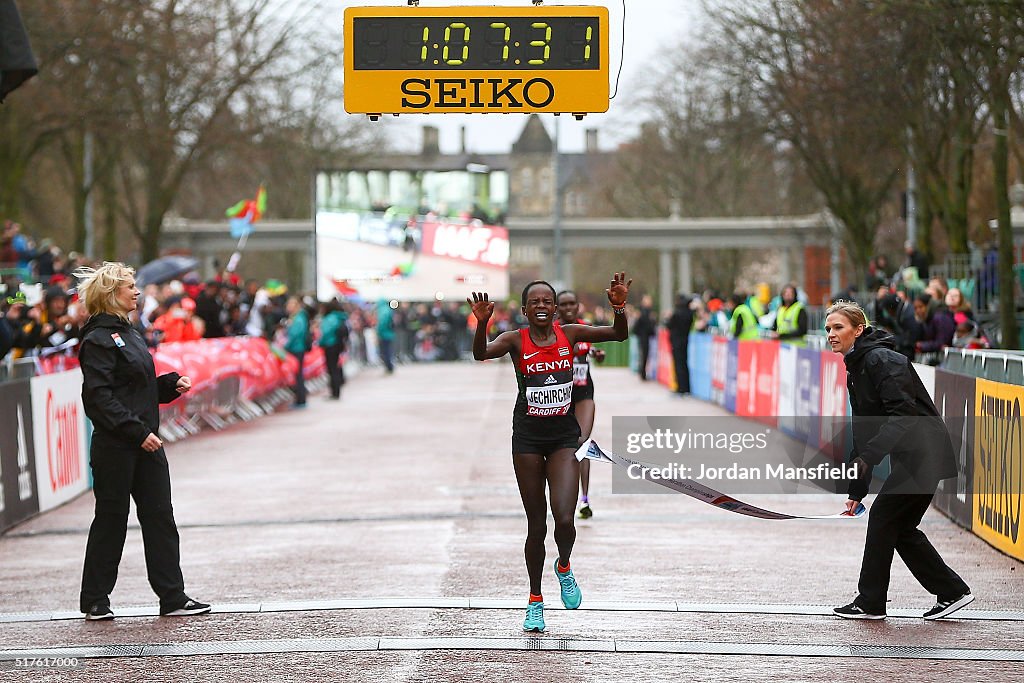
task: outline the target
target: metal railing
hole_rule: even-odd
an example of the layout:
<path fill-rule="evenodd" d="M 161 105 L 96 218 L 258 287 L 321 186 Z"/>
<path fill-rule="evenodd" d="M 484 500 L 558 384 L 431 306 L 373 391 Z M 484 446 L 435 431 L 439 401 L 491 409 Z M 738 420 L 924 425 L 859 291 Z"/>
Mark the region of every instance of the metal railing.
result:
<path fill-rule="evenodd" d="M 946 370 L 999 382 L 1024 386 L 1024 351 L 992 350 L 965 350 L 946 347 L 943 351 L 942 361 L 940 367 Z"/>
<path fill-rule="evenodd" d="M 9 356 L 0 362 L 0 382 L 11 381 L 23 379 L 29 379 L 33 377 L 37 374 L 37 363 L 35 358 L 30 357 L 26 358 L 14 359 Z"/>

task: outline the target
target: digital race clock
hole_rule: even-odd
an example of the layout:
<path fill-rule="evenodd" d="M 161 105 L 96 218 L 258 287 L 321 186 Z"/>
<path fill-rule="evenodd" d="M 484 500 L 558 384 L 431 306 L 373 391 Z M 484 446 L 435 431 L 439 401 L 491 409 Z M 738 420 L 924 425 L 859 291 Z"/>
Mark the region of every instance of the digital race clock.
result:
<path fill-rule="evenodd" d="M 351 113 L 433 113 L 544 112 L 581 114 L 608 110 L 608 10 L 603 7 L 533 6 L 515 7 L 349 7 L 344 14 L 345 54 L 344 108 Z"/>

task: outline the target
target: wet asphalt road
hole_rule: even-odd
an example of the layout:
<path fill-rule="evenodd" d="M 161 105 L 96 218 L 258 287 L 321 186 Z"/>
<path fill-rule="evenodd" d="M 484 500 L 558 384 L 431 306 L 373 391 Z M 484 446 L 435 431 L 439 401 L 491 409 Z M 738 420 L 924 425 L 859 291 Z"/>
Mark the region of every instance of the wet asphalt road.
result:
<path fill-rule="evenodd" d="M 584 594 L 584 610 L 547 610 L 548 634 L 526 640 L 520 630 L 528 587 L 521 551 L 526 528 L 508 451 L 515 378 L 508 362 L 402 366 L 391 377 L 372 367 L 348 384 L 339 403 L 314 395 L 307 410 L 286 412 L 168 446 L 175 510 L 181 533 L 183 570 L 189 595 L 217 606 L 214 615 L 176 619 L 153 617 L 156 601 L 146 582 L 141 537 L 133 515 L 112 607 L 120 616 L 112 622 L 88 623 L 74 615 L 92 500 L 91 492 L 0 536 L 0 651 L 97 646 L 105 657 L 80 656 L 77 668 L 24 668 L 0 661 L 3 678 L 31 680 L 266 680 L 417 681 L 834 680 L 840 678 L 1019 681 L 1021 662 L 972 661 L 977 651 L 1007 650 L 1009 659 L 1024 657 L 1024 567 L 931 510 L 921 527 L 978 596 L 969 619 L 941 622 L 892 617 L 884 622 L 845 622 L 824 612 L 854 597 L 865 521 L 761 521 L 727 513 L 679 495 L 612 495 L 610 465 L 593 465 L 593 520 L 579 521 L 573 566 Z M 724 415 L 719 407 L 679 398 L 620 369 L 598 368 L 596 439 L 611 445 L 611 415 Z M 924 612 L 933 602 L 897 558 L 893 569 L 890 614 Z M 840 496 L 759 497 L 750 502 L 791 512 L 820 515 L 840 510 Z M 551 575 L 544 577 L 547 603 L 558 603 L 557 587 Z M 167 655 L 143 647 L 174 644 Z M 32 613 L 65 613 L 47 621 Z M 136 607 L 150 616 L 128 616 Z M 984 618 L 995 610 L 1007 619 Z"/>

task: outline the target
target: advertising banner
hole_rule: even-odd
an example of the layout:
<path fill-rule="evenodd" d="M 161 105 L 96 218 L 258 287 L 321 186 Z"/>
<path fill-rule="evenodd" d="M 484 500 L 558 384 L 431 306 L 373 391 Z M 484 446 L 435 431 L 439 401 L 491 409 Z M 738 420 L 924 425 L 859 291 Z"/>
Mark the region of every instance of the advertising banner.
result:
<path fill-rule="evenodd" d="M 510 248 L 507 227 L 484 224 L 481 220 L 456 221 L 411 217 L 406 215 L 351 212 L 317 212 L 316 220 L 317 297 L 323 300 L 341 296 L 356 300 L 397 299 L 407 301 L 462 300 L 475 291 L 487 292 L 493 300 L 503 300 L 509 297 L 508 267 Z"/>
<path fill-rule="evenodd" d="M 88 452 L 84 409 L 81 400 L 82 370 L 77 369 L 57 374 L 31 378 L 31 397 L 37 483 L 40 511 L 48 510 L 70 500 L 88 488 Z"/>
<path fill-rule="evenodd" d="M 33 515 L 39 511 L 39 502 L 36 491 L 36 469 L 33 439 L 32 406 L 30 394 L 30 381 L 26 379 L 0 383 L 0 532 Z"/>
<path fill-rule="evenodd" d="M 806 443 L 813 444 L 818 440 L 820 432 L 821 398 L 821 352 L 800 347 L 797 351 L 797 361 L 795 377 L 795 403 L 794 436 Z"/>
<path fill-rule="evenodd" d="M 756 389 L 755 384 L 758 370 L 756 358 L 756 346 L 760 343 L 755 341 L 738 341 L 733 343 L 737 344 L 736 359 L 735 390 L 735 406 L 730 410 L 740 416 L 751 416 L 756 414 Z"/>
<path fill-rule="evenodd" d="M 956 479 L 946 479 L 941 482 L 933 503 L 961 525 L 970 528 L 973 523 L 973 498 L 972 494 L 974 454 L 976 381 L 974 377 L 946 371 L 940 369 L 935 371 L 935 385 L 934 402 L 950 432 L 951 441 L 957 457 L 958 475 Z"/>
<path fill-rule="evenodd" d="M 843 441 L 843 429 L 848 410 L 848 396 L 846 383 L 847 375 L 844 361 L 841 354 L 830 352 L 822 352 L 820 356 L 821 370 L 821 402 L 818 447 L 831 456 L 837 462 L 845 459 L 846 451 Z"/>
<path fill-rule="evenodd" d="M 688 359 L 690 374 L 691 393 L 696 397 L 709 402 L 712 396 L 712 371 L 711 367 L 712 353 L 712 336 L 705 333 L 691 333 L 689 337 L 688 352 Z"/>
<path fill-rule="evenodd" d="M 936 367 L 917 363 L 912 363 L 914 369 L 918 375 L 927 391 L 930 396 L 935 397 Z"/>
<path fill-rule="evenodd" d="M 672 391 L 676 390 L 676 383 L 671 349 L 668 331 L 664 329 L 659 329 L 657 333 L 655 361 L 656 365 L 656 378 L 659 383 L 667 387 Z"/>
<path fill-rule="evenodd" d="M 776 341 L 762 341 L 755 343 L 754 354 L 751 367 L 752 387 L 754 399 L 754 414 L 760 422 L 773 426 L 777 425 L 779 378 L 779 356 L 780 344 Z"/>
<path fill-rule="evenodd" d="M 731 412 L 736 413 L 737 397 L 738 353 L 739 342 L 736 340 L 727 341 L 726 367 L 725 386 L 725 400 L 724 407 Z"/>
<path fill-rule="evenodd" d="M 1020 560 L 1024 560 L 1024 535 L 1021 528 L 1021 513 L 1024 502 L 1024 430 L 1021 411 L 1024 400 L 1024 387 L 999 383 L 983 379 L 976 379 L 975 413 L 976 417 L 974 449 L 973 495 L 973 532 L 998 549 Z"/>
<path fill-rule="evenodd" d="M 796 430 L 796 399 L 798 348 L 787 344 L 780 344 L 778 359 L 778 427 L 785 433 L 791 436 L 800 436 Z"/>
<path fill-rule="evenodd" d="M 712 339 L 711 350 L 711 368 L 712 400 L 720 405 L 725 405 L 725 400 L 728 365 L 728 341 L 724 338 L 716 336 Z"/>

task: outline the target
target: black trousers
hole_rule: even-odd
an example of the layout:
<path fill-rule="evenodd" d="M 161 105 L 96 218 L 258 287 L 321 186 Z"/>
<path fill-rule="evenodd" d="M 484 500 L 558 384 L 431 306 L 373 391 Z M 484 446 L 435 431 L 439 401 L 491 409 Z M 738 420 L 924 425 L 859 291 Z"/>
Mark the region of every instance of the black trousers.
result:
<path fill-rule="evenodd" d="M 971 591 L 963 579 L 947 566 L 921 530 L 917 528 L 932 499 L 934 494 L 886 494 L 883 488 L 870 509 L 866 540 L 858 587 L 859 593 L 856 603 L 869 613 L 884 613 L 894 551 L 898 553 L 912 574 L 925 589 L 941 600 L 956 598 Z"/>
<path fill-rule="evenodd" d="M 293 386 L 293 390 L 295 397 L 295 405 L 306 405 L 307 392 L 304 380 L 304 362 L 305 352 L 296 353 L 288 352 L 296 358 L 298 362 L 298 366 L 295 377 L 295 382 Z"/>
<path fill-rule="evenodd" d="M 96 501 L 95 516 L 90 529 L 85 556 L 80 603 L 81 612 L 86 612 L 96 603 L 109 604 L 109 596 L 115 585 L 126 536 L 130 496 L 134 498 L 143 539 L 148 579 L 164 610 L 178 609 L 186 600 L 182 573 L 180 568 L 179 537 L 173 514 L 168 463 L 163 449 L 150 453 L 138 449 L 106 448 L 94 438 L 91 460 Z"/>
<path fill-rule="evenodd" d="M 649 360 L 650 350 L 650 346 L 651 336 L 638 336 L 639 365 L 638 369 L 639 375 L 642 380 L 647 380 L 647 368 Z"/>
<path fill-rule="evenodd" d="M 339 361 L 343 348 L 340 344 L 334 346 L 324 347 L 325 356 L 330 382 L 330 389 L 332 398 L 339 398 L 341 389 L 345 382 L 343 366 L 339 365 Z"/>
<path fill-rule="evenodd" d="M 690 381 L 688 365 L 688 345 L 673 347 L 672 352 L 677 384 L 677 393 L 690 393 Z"/>

